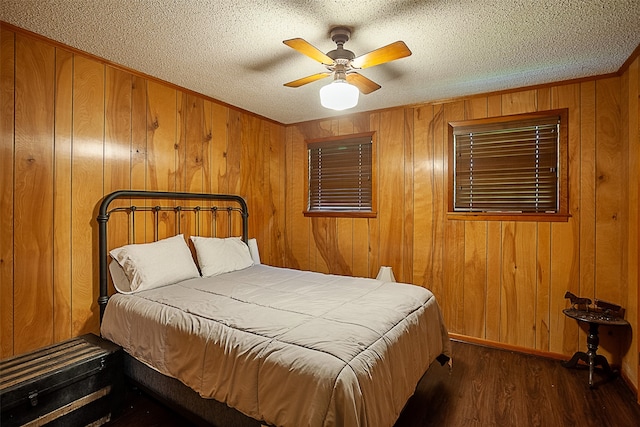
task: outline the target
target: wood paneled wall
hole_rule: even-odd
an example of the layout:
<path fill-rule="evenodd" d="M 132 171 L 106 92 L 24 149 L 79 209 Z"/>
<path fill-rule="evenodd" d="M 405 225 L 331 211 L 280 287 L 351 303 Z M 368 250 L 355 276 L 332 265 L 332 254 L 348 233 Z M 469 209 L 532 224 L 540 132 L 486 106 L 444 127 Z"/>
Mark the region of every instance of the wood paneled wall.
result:
<path fill-rule="evenodd" d="M 0 312 L 0 357 L 10 356 L 84 333 L 98 331 L 97 207 L 103 195 L 119 189 L 237 193 L 246 198 L 250 210 L 249 227 L 251 236 L 257 238 L 263 261 L 279 266 L 283 263 L 284 231 L 284 126 L 163 83 L 137 75 L 40 39 L 3 27 L 1 31 L 0 108 L 1 137 L 0 190 Z M 150 232 L 138 240 L 152 238 Z"/>
<path fill-rule="evenodd" d="M 635 386 L 637 391 L 640 381 L 640 340 L 638 336 L 638 330 L 640 326 L 640 189 L 640 57 L 636 57 L 622 76 L 623 100 L 622 110 L 623 124 L 622 128 L 626 133 L 623 139 L 626 146 L 623 152 L 628 155 L 628 185 L 629 193 L 627 209 L 628 213 L 628 227 L 626 231 L 628 238 L 626 265 L 628 273 L 627 302 L 627 312 L 626 317 L 632 324 L 632 342 L 628 356 L 623 358 L 622 365 L 623 372 L 635 372 L 637 380 Z M 640 404 L 640 392 L 636 396 Z"/>
<path fill-rule="evenodd" d="M 374 277 L 381 265 L 391 265 L 397 279 L 430 288 L 439 299 L 450 332 L 543 352 L 570 355 L 586 346 L 586 330 L 561 313 L 568 306 L 563 294 L 568 290 L 576 294 L 616 302 L 628 308 L 631 323 L 637 325 L 637 279 L 630 280 L 629 266 L 637 260 L 628 254 L 630 216 L 637 207 L 637 189 L 629 190 L 629 182 L 637 181 L 637 143 L 630 149 L 627 132 L 638 124 L 627 125 L 621 113 L 633 97 L 627 77 L 613 77 L 533 89 L 397 108 L 297 124 L 286 128 L 286 217 L 287 265 L 302 269 Z M 499 116 L 560 108 L 569 109 L 569 193 L 571 218 L 566 222 L 464 221 L 446 219 L 447 176 L 447 126 L 450 121 Z M 375 219 L 309 218 L 303 217 L 305 140 L 367 131 L 377 132 L 378 214 Z M 614 364 L 622 364 L 631 381 L 637 380 L 637 344 L 629 329 L 602 329 L 601 350 Z M 635 177 L 629 177 L 628 158 L 635 157 Z M 635 197 L 635 208 L 629 209 L 629 199 Z"/>
<path fill-rule="evenodd" d="M 391 265 L 398 280 L 429 287 L 438 298 L 451 332 L 539 351 L 569 355 L 586 347 L 586 331 L 562 315 L 565 291 L 624 304 L 635 332 L 638 325 L 638 197 L 640 144 L 638 138 L 640 73 L 637 59 L 622 76 L 389 109 L 285 126 L 101 61 L 4 26 L 0 39 L 0 153 L 0 356 L 5 357 L 98 329 L 96 232 L 96 208 L 102 196 L 117 189 L 175 190 L 238 193 L 246 198 L 250 208 L 250 234 L 257 238 L 264 263 L 323 272 L 374 277 L 381 265 Z M 569 190 L 571 219 L 567 223 L 447 220 L 446 216 L 447 122 L 559 108 L 569 108 Z M 304 217 L 304 139 L 377 131 L 378 216 L 370 219 Z M 628 330 L 603 330 L 600 349 L 635 382 L 638 374 L 637 340 Z"/>

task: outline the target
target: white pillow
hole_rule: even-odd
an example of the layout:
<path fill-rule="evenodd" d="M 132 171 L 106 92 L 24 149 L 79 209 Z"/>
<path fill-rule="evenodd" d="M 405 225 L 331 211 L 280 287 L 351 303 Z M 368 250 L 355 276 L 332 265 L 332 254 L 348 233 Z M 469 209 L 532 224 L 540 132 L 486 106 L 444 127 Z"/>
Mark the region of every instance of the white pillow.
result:
<path fill-rule="evenodd" d="M 248 245 L 251 256 L 253 260 L 254 265 L 260 265 L 261 263 L 259 252 L 256 239 L 252 238 L 253 239 L 248 239 Z"/>
<path fill-rule="evenodd" d="M 131 291 L 129 279 L 126 276 L 123 269 L 117 261 L 113 260 L 109 264 L 109 269 L 110 273 L 115 289 L 120 293 L 126 294 L 130 294 L 135 293 Z"/>
<path fill-rule="evenodd" d="M 192 236 L 191 237 L 195 247 L 199 266 L 203 277 L 208 277 L 249 267 L 254 264 L 248 247 L 239 237 L 221 238 L 211 238 Z"/>
<path fill-rule="evenodd" d="M 130 291 L 137 292 L 171 284 L 200 276 L 189 249 L 182 234 L 151 243 L 127 245 L 110 251 L 111 257 L 120 264 L 130 284 Z"/>

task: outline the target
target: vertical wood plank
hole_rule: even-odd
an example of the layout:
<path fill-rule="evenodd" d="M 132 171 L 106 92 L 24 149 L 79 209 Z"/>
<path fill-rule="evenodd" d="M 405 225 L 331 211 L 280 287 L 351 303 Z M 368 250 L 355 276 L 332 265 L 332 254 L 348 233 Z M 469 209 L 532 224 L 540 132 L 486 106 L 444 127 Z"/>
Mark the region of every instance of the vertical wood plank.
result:
<path fill-rule="evenodd" d="M 227 152 L 231 141 L 229 124 L 231 119 L 229 108 L 216 103 L 212 104 L 212 134 L 209 157 L 210 161 L 210 185 L 212 192 L 225 193 L 229 193 L 229 182 L 227 174 Z M 218 225 L 217 221 L 219 215 L 212 213 L 210 216 L 214 236 L 218 236 Z"/>
<path fill-rule="evenodd" d="M 536 290 L 535 337 L 536 337 L 535 348 L 542 351 L 549 351 L 551 330 L 550 329 L 550 299 L 551 265 L 551 224 L 547 222 L 538 223 L 537 238 L 537 261 L 536 282 L 537 286 Z"/>
<path fill-rule="evenodd" d="M 104 194 L 108 194 L 114 191 L 131 188 L 131 155 L 132 143 L 131 139 L 132 125 L 132 78 L 130 74 L 114 68 L 107 66 L 105 77 L 104 159 Z M 129 240 L 129 225 L 124 219 L 109 223 L 107 240 L 112 248 L 128 244 Z M 129 201 L 122 199 L 117 199 L 110 204 L 110 208 L 125 207 L 130 205 Z M 110 293 L 116 292 L 110 279 Z"/>
<path fill-rule="evenodd" d="M 228 141 L 228 130 L 229 108 L 215 103 L 212 106 L 212 133 L 210 159 L 210 187 L 212 192 L 224 193 L 228 193 L 229 191 L 226 179 L 226 173 L 227 167 L 226 156 Z"/>
<path fill-rule="evenodd" d="M 536 90 L 536 96 L 537 98 L 536 103 L 537 107 L 537 111 L 543 111 L 551 109 L 552 99 L 552 88 L 548 87 L 543 87 Z"/>
<path fill-rule="evenodd" d="M 249 229 L 256 233 L 261 233 L 265 228 L 263 221 L 263 209 L 270 204 L 268 199 L 269 193 L 263 191 L 265 184 L 264 168 L 265 164 L 266 129 L 262 124 L 260 120 L 253 116 L 247 114 L 243 114 L 243 127 L 241 169 L 241 194 L 248 199 L 250 210 L 254 214 L 249 216 Z M 238 234 L 242 231 L 238 229 Z"/>
<path fill-rule="evenodd" d="M 502 95 L 502 115 L 509 115 L 518 114 L 537 111 L 537 90 L 526 90 L 524 91 L 507 93 Z"/>
<path fill-rule="evenodd" d="M 288 196 L 286 200 L 287 220 L 285 229 L 286 249 L 285 260 L 288 267 L 309 270 L 309 220 L 302 215 L 305 208 L 304 171 L 306 149 L 303 135 L 298 127 L 288 127 L 286 141 L 286 171 L 286 186 Z"/>
<path fill-rule="evenodd" d="M 434 156 L 433 135 L 430 134 L 433 117 L 433 106 L 421 106 L 414 109 L 414 150 L 415 156 L 413 177 L 414 183 L 414 232 L 413 273 L 414 283 L 431 289 L 438 299 L 440 297 L 433 288 L 431 280 L 431 274 L 433 263 L 433 236 L 434 232 L 433 225 L 433 214 L 434 170 L 433 166 Z"/>
<path fill-rule="evenodd" d="M 484 338 L 486 327 L 485 294 L 487 275 L 487 221 L 465 221 L 464 226 L 464 253 L 463 300 L 461 304 L 464 315 L 460 328 L 462 333 L 470 336 Z"/>
<path fill-rule="evenodd" d="M 269 217 L 269 226 L 268 233 L 264 236 L 264 240 L 258 241 L 258 245 L 260 252 L 265 254 L 265 261 L 271 265 L 285 267 L 285 260 L 286 242 L 284 238 L 286 233 L 286 178 L 285 167 L 286 163 L 284 142 L 286 133 L 283 127 L 273 124 L 270 131 L 269 138 L 269 191 L 271 195 L 272 204 L 271 208 L 272 216 Z"/>
<path fill-rule="evenodd" d="M 270 231 L 270 223 L 269 219 L 274 212 L 273 208 L 274 204 L 273 195 L 271 191 L 270 170 L 271 134 L 271 125 L 255 118 L 259 129 L 259 139 L 256 156 L 259 157 L 260 179 L 254 182 L 255 193 L 253 194 L 254 202 L 258 207 L 260 216 L 259 221 L 259 229 L 255 231 L 255 236 L 261 241 L 267 241 L 266 233 Z M 263 197 L 258 196 L 262 191 Z"/>
<path fill-rule="evenodd" d="M 130 177 L 132 190 L 147 190 L 147 121 L 151 115 L 148 111 L 147 94 L 147 80 L 135 75 L 131 77 L 131 166 Z M 136 228 L 128 235 L 129 243 L 140 243 L 152 240 L 152 237 L 146 238 L 147 230 L 152 228 L 146 224 L 146 215 L 136 215 Z"/>
<path fill-rule="evenodd" d="M 353 229 L 354 219 L 350 218 L 336 218 L 336 250 L 343 264 L 339 274 L 348 275 L 353 275 L 353 259 L 354 251 L 353 246 L 354 242 Z"/>
<path fill-rule="evenodd" d="M 517 254 L 516 258 L 517 266 L 516 285 L 518 289 L 516 310 L 518 314 L 518 338 L 515 344 L 530 348 L 535 348 L 536 312 L 537 268 L 537 257 L 536 246 L 530 243 L 536 241 L 537 233 L 537 223 L 518 223 L 518 234 L 516 246 Z"/>
<path fill-rule="evenodd" d="M 619 78 L 597 80 L 596 85 L 596 183 L 596 270 L 595 275 L 596 297 L 609 301 L 617 302 L 622 300 L 622 290 L 620 284 L 620 279 L 622 275 L 621 253 L 623 248 L 621 230 L 621 221 L 624 216 L 622 209 L 622 201 L 626 195 L 625 191 L 626 187 L 622 173 L 624 169 L 619 166 L 623 164 L 624 158 L 621 145 L 620 122 L 620 89 Z"/>
<path fill-rule="evenodd" d="M 182 182 L 183 191 L 199 193 L 204 192 L 204 152 L 208 136 L 205 126 L 204 100 L 200 97 L 190 93 L 182 94 L 182 109 L 179 118 L 180 131 L 179 136 L 180 140 L 179 145 L 184 147 L 178 153 L 177 185 Z M 193 212 L 186 211 L 181 214 L 180 231 L 184 234 L 196 235 L 198 231 L 196 218 Z M 194 207 L 203 205 L 201 201 L 182 201 L 178 204 Z"/>
<path fill-rule="evenodd" d="M 105 155 L 104 168 L 105 193 L 130 188 L 131 158 L 131 133 L 132 83 L 130 74 L 111 67 L 106 67 L 105 101 L 104 138 L 105 142 L 104 151 Z M 129 203 L 120 202 L 124 207 Z M 118 233 L 126 236 L 126 229 L 124 233 Z M 121 240 L 120 243 L 127 240 Z"/>
<path fill-rule="evenodd" d="M 138 190 L 147 190 L 146 178 L 147 172 L 147 117 L 151 115 L 148 113 L 147 94 L 147 81 L 141 77 L 133 75 L 131 82 L 131 130 L 130 181 L 131 189 Z M 145 215 L 135 214 L 136 225 L 134 234 L 129 236 L 129 243 L 141 243 L 152 239 L 147 239 L 146 234 L 147 227 Z"/>
<path fill-rule="evenodd" d="M 72 300 L 72 230 L 71 226 L 72 210 L 72 169 L 71 165 L 72 157 L 72 120 L 73 84 L 73 54 L 57 47 L 56 51 L 55 146 L 54 216 L 54 275 L 53 279 L 54 293 L 54 343 L 72 337 L 73 332 L 71 312 Z"/>
<path fill-rule="evenodd" d="M 433 203 L 433 219 L 431 224 L 433 229 L 433 236 L 432 257 L 433 261 L 431 266 L 430 277 L 431 286 L 434 292 L 445 305 L 448 304 L 444 295 L 445 287 L 443 276 L 444 262 L 444 229 L 446 202 L 445 175 L 445 160 L 444 127 L 445 129 L 444 116 L 444 107 L 441 105 L 435 105 L 429 133 L 432 137 L 431 143 L 433 144 L 433 160 L 432 164 L 434 180 L 432 197 Z"/>
<path fill-rule="evenodd" d="M 404 110 L 404 131 L 403 135 L 404 149 L 404 176 L 403 180 L 404 192 L 404 204 L 403 208 L 404 212 L 403 243 L 403 256 L 402 273 L 403 281 L 409 283 L 413 283 L 413 273 L 414 229 L 415 225 L 414 206 L 414 181 L 413 177 L 414 161 L 414 147 L 413 143 L 414 137 L 414 112 L 413 108 L 408 108 Z"/>
<path fill-rule="evenodd" d="M 177 93 L 176 89 L 148 80 L 147 87 L 148 115 L 147 120 L 147 163 L 146 180 L 147 190 L 154 191 L 176 191 L 177 151 L 179 147 L 177 143 Z M 158 238 L 165 238 L 175 234 L 175 216 L 162 211 L 158 223 Z M 153 241 L 155 234 L 155 225 L 150 214 L 146 222 L 146 241 Z M 166 203 L 166 201 L 149 201 L 151 205 L 162 202 Z"/>
<path fill-rule="evenodd" d="M 212 165 L 211 157 L 213 140 L 213 102 L 209 100 L 203 100 L 203 147 L 202 152 L 203 190 L 208 193 L 212 193 L 211 167 Z"/>
<path fill-rule="evenodd" d="M 105 66 L 93 60 L 76 55 L 74 61 L 72 173 L 72 251 L 73 255 L 72 272 L 72 327 L 74 336 L 90 332 L 97 332 L 99 324 L 99 311 L 97 303 L 98 261 L 96 254 L 97 226 L 95 221 L 97 205 L 103 194 L 105 99 Z"/>
<path fill-rule="evenodd" d="M 340 262 L 340 257 L 335 255 L 336 218 L 320 217 L 311 217 L 312 244 L 311 250 L 312 270 L 323 273 L 339 274 L 342 266 Z"/>
<path fill-rule="evenodd" d="M 503 223 L 502 276 L 500 334 L 501 342 L 530 348 L 534 348 L 535 342 L 535 312 L 536 266 L 535 259 L 536 250 L 530 243 L 536 240 L 536 223 L 529 223 L 508 221 Z"/>
<path fill-rule="evenodd" d="M 14 207 L 14 305 L 16 309 L 14 317 L 14 352 L 20 353 L 53 343 L 53 231 L 54 129 L 55 63 L 55 47 L 18 34 L 16 38 L 15 75 L 15 119 Z"/>
<path fill-rule="evenodd" d="M 376 277 L 370 275 L 369 262 L 370 243 L 369 226 L 369 219 L 360 218 L 353 221 L 353 264 L 353 275 L 360 277 Z"/>
<path fill-rule="evenodd" d="M 204 164 L 205 152 L 210 136 L 206 121 L 205 100 L 201 97 L 188 93 L 186 94 L 185 128 L 184 132 L 185 138 L 185 162 L 184 166 L 185 176 L 185 190 L 189 192 L 204 192 L 205 186 L 204 182 L 205 170 Z"/>
<path fill-rule="evenodd" d="M 399 109 L 389 112 L 385 111 L 380 114 L 380 123 L 377 154 L 379 160 L 377 176 L 378 198 L 381 201 L 378 214 L 380 230 L 379 253 L 379 265 L 391 266 L 398 281 L 405 281 L 402 268 L 404 225 L 404 193 L 403 189 L 404 169 L 404 149 L 403 145 L 404 117 L 404 111 Z M 386 165 L 394 165 L 394 167 L 386 167 Z"/>
<path fill-rule="evenodd" d="M 186 152 L 187 148 L 186 138 L 188 109 L 189 111 L 188 100 L 189 95 L 177 89 L 175 101 L 176 124 L 175 161 L 175 191 L 182 192 L 186 191 L 187 172 L 186 171 L 187 156 Z M 180 202 L 176 201 L 176 204 Z"/>
<path fill-rule="evenodd" d="M 203 100 L 203 131 L 202 158 L 202 191 L 206 193 L 215 193 L 211 187 L 212 183 L 211 172 L 212 162 L 213 128 L 213 102 L 209 100 Z M 205 209 L 211 207 L 212 202 L 206 202 L 203 205 L 204 210 L 201 216 L 200 234 L 207 236 L 212 236 L 212 225 L 209 219 L 209 215 L 204 213 Z"/>
<path fill-rule="evenodd" d="M 485 333 L 486 339 L 494 341 L 499 341 L 502 334 L 501 332 L 502 296 L 501 290 L 503 286 L 502 281 L 503 260 L 502 249 L 503 236 L 502 235 L 502 222 L 496 221 L 489 221 L 487 225 L 487 273 L 486 296 L 486 326 Z"/>
<path fill-rule="evenodd" d="M 503 108 L 502 107 L 502 96 L 498 95 L 491 95 L 487 97 L 487 111 L 488 117 L 494 117 L 502 115 Z"/>
<path fill-rule="evenodd" d="M 226 161 L 227 163 L 225 179 L 229 193 L 236 194 L 240 193 L 241 189 L 241 166 L 242 152 L 243 122 L 242 113 L 236 110 L 229 110 L 229 121 L 228 125 L 229 133 L 228 137 L 229 139 L 226 152 Z"/>
<path fill-rule="evenodd" d="M 368 218 L 367 221 L 369 240 L 368 255 L 368 277 L 376 277 L 379 271 L 380 261 L 379 255 L 380 251 L 380 216 L 381 206 L 383 202 L 379 185 L 381 175 L 377 174 L 378 190 L 377 198 L 378 210 L 378 215 L 374 218 Z M 379 154 L 381 133 L 380 124 L 381 120 L 379 112 L 369 114 L 369 126 L 371 130 L 376 132 L 378 136 L 378 140 L 376 150 L 376 159 L 373 167 L 380 168 L 380 156 Z"/>
<path fill-rule="evenodd" d="M 14 208 L 14 137 L 15 133 L 14 124 L 15 58 L 15 34 L 0 26 L 0 192 L 0 358 L 11 356 L 14 352 L 14 278 L 13 274 L 14 254 L 14 222 L 13 218 Z"/>

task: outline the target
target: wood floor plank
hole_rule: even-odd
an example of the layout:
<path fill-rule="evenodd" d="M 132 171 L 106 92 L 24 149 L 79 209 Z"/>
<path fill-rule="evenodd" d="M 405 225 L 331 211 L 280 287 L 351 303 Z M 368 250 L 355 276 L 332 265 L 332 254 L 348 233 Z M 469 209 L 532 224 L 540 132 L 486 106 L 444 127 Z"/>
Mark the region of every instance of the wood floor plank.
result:
<path fill-rule="evenodd" d="M 467 426 L 570 427 L 625 427 L 638 425 L 640 418 L 640 408 L 633 394 L 621 378 L 607 379 L 598 371 L 593 375 L 597 386 L 591 390 L 588 385 L 588 369 L 569 369 L 562 367 L 560 361 L 456 341 L 452 341 L 453 369 L 434 363 L 419 383 L 415 393 L 409 400 L 394 427 Z M 119 417 L 109 423 L 109 427 L 129 427 L 141 425 L 152 425 L 161 427 L 194 425 L 143 393 L 130 389 L 126 401 L 130 403 Z"/>
<path fill-rule="evenodd" d="M 598 372 L 594 375 L 598 384 L 593 390 L 588 387 L 588 371 L 584 369 L 567 369 L 555 360 L 458 342 L 453 342 L 453 368 L 450 374 L 448 368 L 434 365 L 422 379 L 414 395 L 408 402 L 395 427 L 442 426 L 553 426 L 636 426 L 640 418 L 640 408 L 631 392 L 621 378 L 608 380 Z"/>

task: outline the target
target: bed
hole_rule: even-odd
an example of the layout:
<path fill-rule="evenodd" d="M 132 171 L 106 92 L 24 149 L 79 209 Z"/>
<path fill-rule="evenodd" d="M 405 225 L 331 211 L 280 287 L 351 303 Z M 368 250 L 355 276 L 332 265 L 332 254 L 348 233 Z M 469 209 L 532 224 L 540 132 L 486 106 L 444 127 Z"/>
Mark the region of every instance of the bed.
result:
<path fill-rule="evenodd" d="M 99 231 L 101 335 L 124 348 L 127 355 L 125 373 L 136 383 L 157 396 L 214 425 L 335 426 L 393 426 L 416 385 L 431 363 L 449 361 L 449 339 L 437 301 L 429 290 L 414 285 L 288 269 L 261 264 L 255 241 L 248 240 L 247 208 L 243 198 L 231 195 L 121 191 L 106 196 L 99 207 Z M 126 236 L 136 236 L 132 223 L 140 212 L 147 210 L 153 217 L 144 227 L 154 230 L 154 243 L 129 243 L 115 248 L 107 242 L 109 236 L 108 221 L 118 213 L 127 218 Z M 175 235 L 159 240 L 159 222 L 163 211 L 174 216 Z M 119 292 L 110 296 L 109 275 L 113 280 Z M 154 204 L 161 200 L 170 204 L 166 207 Z M 227 236 L 219 236 L 219 228 L 225 228 Z M 240 226 L 231 219 L 238 216 Z"/>

